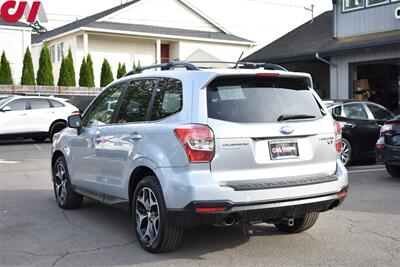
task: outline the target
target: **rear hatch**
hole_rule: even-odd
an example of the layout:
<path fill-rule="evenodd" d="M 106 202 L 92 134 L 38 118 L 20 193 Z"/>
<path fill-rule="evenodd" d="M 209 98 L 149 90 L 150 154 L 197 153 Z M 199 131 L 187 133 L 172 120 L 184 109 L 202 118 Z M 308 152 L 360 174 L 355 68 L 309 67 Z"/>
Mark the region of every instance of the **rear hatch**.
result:
<path fill-rule="evenodd" d="M 261 76 L 223 76 L 215 79 L 207 88 L 208 122 L 215 135 L 215 156 L 211 164 L 211 170 L 214 176 L 220 183 L 241 181 L 278 179 L 294 177 L 320 177 L 335 174 L 337 155 L 335 145 L 335 130 L 332 118 L 327 115 L 309 88 L 310 81 L 305 77 Z"/>

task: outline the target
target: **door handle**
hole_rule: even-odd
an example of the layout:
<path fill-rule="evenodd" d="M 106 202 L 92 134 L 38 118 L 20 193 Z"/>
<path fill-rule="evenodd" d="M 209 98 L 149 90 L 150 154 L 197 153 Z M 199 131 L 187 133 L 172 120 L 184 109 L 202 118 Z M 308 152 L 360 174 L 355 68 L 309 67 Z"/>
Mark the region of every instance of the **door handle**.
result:
<path fill-rule="evenodd" d="M 143 138 L 142 135 L 141 135 L 137 133 L 134 133 L 130 135 L 130 139 L 133 141 L 138 141 L 142 139 Z"/>
<path fill-rule="evenodd" d="M 95 144 L 99 144 L 102 143 L 102 138 L 99 136 L 94 139 Z"/>

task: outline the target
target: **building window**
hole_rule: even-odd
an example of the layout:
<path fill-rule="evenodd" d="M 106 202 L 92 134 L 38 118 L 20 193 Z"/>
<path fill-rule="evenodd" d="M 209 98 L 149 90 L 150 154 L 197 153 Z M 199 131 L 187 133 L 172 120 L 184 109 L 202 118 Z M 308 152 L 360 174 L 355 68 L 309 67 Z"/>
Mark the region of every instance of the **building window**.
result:
<path fill-rule="evenodd" d="M 367 6 L 372 6 L 381 4 L 386 3 L 390 2 L 388 1 L 390 0 L 367 0 Z"/>
<path fill-rule="evenodd" d="M 364 7 L 364 0 L 343 0 L 343 10 L 346 11 L 362 8 Z"/>
<path fill-rule="evenodd" d="M 61 62 L 64 57 L 64 44 L 62 41 L 59 45 L 58 43 L 57 49 L 58 51 L 57 56 L 58 62 Z"/>
<path fill-rule="evenodd" d="M 55 47 L 53 44 L 51 47 L 50 45 L 50 49 L 51 61 L 53 63 L 55 63 Z"/>

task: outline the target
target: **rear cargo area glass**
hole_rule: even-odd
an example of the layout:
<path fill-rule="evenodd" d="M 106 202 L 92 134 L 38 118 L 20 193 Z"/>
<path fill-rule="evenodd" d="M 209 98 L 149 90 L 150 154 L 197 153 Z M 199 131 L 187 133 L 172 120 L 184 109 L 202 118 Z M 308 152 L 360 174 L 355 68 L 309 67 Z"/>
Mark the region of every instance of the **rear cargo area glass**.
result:
<path fill-rule="evenodd" d="M 322 117 L 322 113 L 321 108 L 309 89 L 306 79 L 300 78 L 272 77 L 259 77 L 251 76 L 229 77 L 219 77 L 211 83 L 207 89 L 208 117 L 214 119 L 233 122 L 244 123 L 271 122 L 276 122 L 281 115 L 304 115 L 311 116 L 318 118 Z"/>

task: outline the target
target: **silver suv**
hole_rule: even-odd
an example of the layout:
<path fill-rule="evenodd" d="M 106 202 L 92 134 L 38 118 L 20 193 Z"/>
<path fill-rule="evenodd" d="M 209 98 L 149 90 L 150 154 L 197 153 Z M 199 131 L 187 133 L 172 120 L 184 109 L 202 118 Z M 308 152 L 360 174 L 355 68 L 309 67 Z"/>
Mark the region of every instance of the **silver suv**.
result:
<path fill-rule="evenodd" d="M 130 75 L 109 85 L 90 105 L 84 114 L 69 117 L 69 128 L 54 136 L 51 161 L 55 195 L 58 205 L 64 209 L 78 208 L 82 204 L 83 196 L 111 205 L 128 203 L 137 237 L 144 249 L 151 252 L 160 252 L 176 249 L 182 240 L 183 228 L 206 224 L 219 226 L 246 225 L 264 222 L 274 224 L 279 230 L 289 233 L 299 233 L 312 227 L 317 220 L 319 213 L 332 209 L 341 204 L 347 194 L 348 182 L 347 173 L 338 156 L 341 151 L 341 128 L 332 118 L 313 89 L 310 75 L 279 70 L 254 65 L 231 69 L 199 69 L 190 63 L 170 63 L 154 66 L 163 70 Z M 116 100 L 117 105 L 106 104 Z M 188 70 L 171 70 L 183 67 Z"/>

